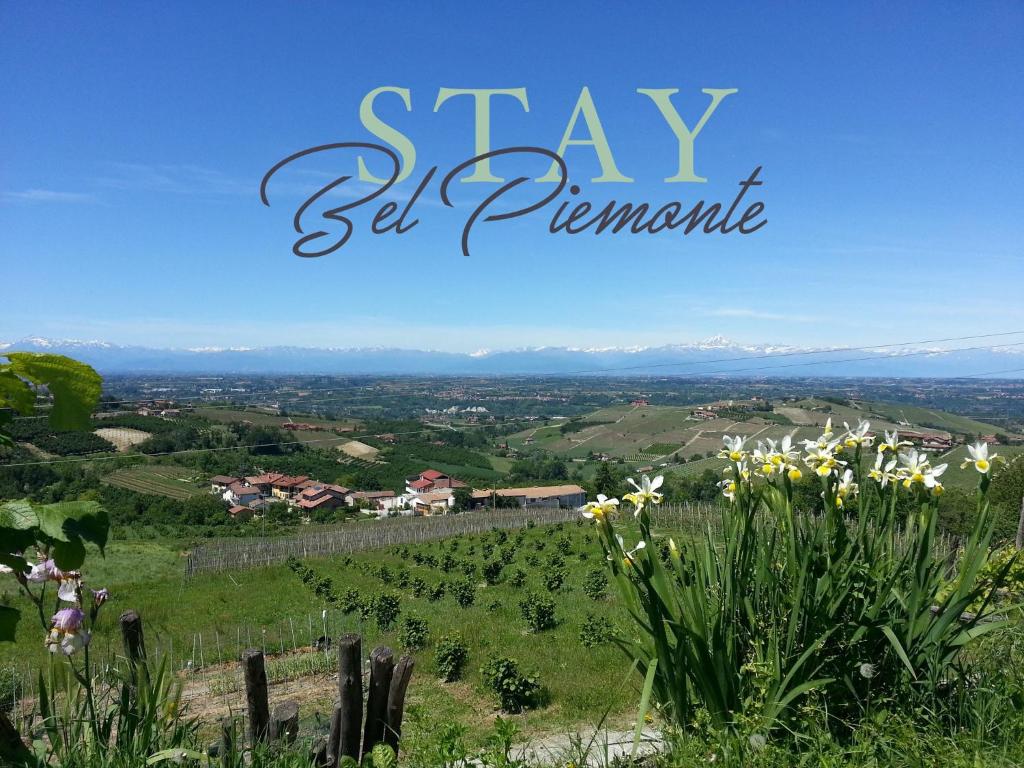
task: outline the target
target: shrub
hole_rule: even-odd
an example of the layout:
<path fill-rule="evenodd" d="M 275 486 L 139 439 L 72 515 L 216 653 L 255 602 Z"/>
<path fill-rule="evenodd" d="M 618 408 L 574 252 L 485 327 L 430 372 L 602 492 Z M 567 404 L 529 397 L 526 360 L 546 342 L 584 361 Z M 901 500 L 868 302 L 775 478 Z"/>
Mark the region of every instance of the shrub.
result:
<path fill-rule="evenodd" d="M 554 627 L 556 623 L 555 614 L 555 601 L 549 597 L 530 592 L 519 604 L 521 614 L 532 632 L 540 632 Z"/>
<path fill-rule="evenodd" d="M 584 593 L 593 600 L 600 600 L 605 596 L 607 584 L 607 577 L 604 568 L 596 568 L 589 571 L 584 578 L 582 586 Z"/>
<path fill-rule="evenodd" d="M 564 584 L 566 576 L 566 571 L 562 568 L 554 568 L 546 571 L 544 575 L 544 584 L 548 591 L 555 592 L 559 590 Z"/>
<path fill-rule="evenodd" d="M 451 554 L 445 553 L 440 560 L 440 567 L 443 572 L 449 573 L 455 569 L 457 565 L 455 558 Z"/>
<path fill-rule="evenodd" d="M 495 560 L 487 563 L 483 566 L 482 573 L 484 579 L 488 585 L 496 585 L 499 581 L 505 564 L 500 560 Z"/>
<path fill-rule="evenodd" d="M 356 611 L 361 611 L 364 604 L 364 600 L 359 590 L 355 588 L 348 588 L 343 594 L 340 600 L 340 606 L 344 614 L 349 614 Z"/>
<path fill-rule="evenodd" d="M 614 632 L 611 624 L 607 619 L 588 613 L 585 618 L 580 630 L 580 640 L 584 647 L 591 648 L 603 644 L 613 636 Z"/>
<path fill-rule="evenodd" d="M 474 585 L 466 579 L 460 579 L 452 582 L 447 590 L 452 596 L 460 607 L 465 608 L 472 606 L 475 601 L 476 591 Z"/>
<path fill-rule="evenodd" d="M 497 658 L 489 661 L 479 672 L 486 686 L 497 695 L 502 710 L 511 713 L 518 713 L 533 706 L 540 688 L 536 677 L 524 675 L 519 669 L 516 660 L 509 658 Z"/>
<path fill-rule="evenodd" d="M 984 597 L 1003 588 L 1009 563 L 987 580 L 978 579 L 988 566 L 995 519 L 986 497 L 990 477 L 981 473 L 974 526 L 959 552 L 950 552 L 936 534 L 942 469 L 931 467 L 927 456 L 911 448 L 889 463 L 901 446 L 889 435 L 877 454 L 861 455 L 873 439 L 866 423 L 840 436 L 827 429 L 818 440 L 807 440 L 805 454 L 792 450 L 788 438 L 750 453 L 741 437 L 725 439 L 732 470 L 721 485 L 729 503 L 721 506 L 721 524 L 682 549 L 670 544 L 668 563 L 661 561 L 651 529 L 650 502 L 636 513 L 641 539 L 627 545 L 609 511 L 596 502 L 591 505 L 610 568 L 639 637 L 628 649 L 644 675 L 657 660 L 651 679 L 653 700 L 671 722 L 684 726 L 700 715 L 719 732 L 735 732 L 738 723 L 756 722 L 762 734 L 794 720 L 811 697 L 827 704 L 831 728 L 854 728 L 868 701 L 897 701 L 904 710 L 933 713 L 953 697 L 975 696 L 973 674 L 978 638 L 1002 629 L 996 606 Z M 794 489 L 808 488 L 795 515 Z M 800 466 L 809 469 L 810 482 L 798 485 Z M 643 486 L 656 490 L 645 476 Z"/>
<path fill-rule="evenodd" d="M 465 577 L 472 579 L 476 577 L 477 573 L 477 565 L 472 562 L 467 562 L 463 564 L 463 565 L 461 570 Z"/>
<path fill-rule="evenodd" d="M 391 628 L 397 619 L 401 611 L 400 604 L 400 597 L 397 593 L 391 592 L 381 592 L 376 595 L 372 602 L 372 615 L 378 627 L 381 631 L 386 631 Z"/>
<path fill-rule="evenodd" d="M 426 595 L 429 602 L 436 602 L 442 599 L 446 592 L 446 582 L 442 581 L 437 583 L 434 587 L 428 589 Z"/>
<path fill-rule="evenodd" d="M 415 576 L 410 581 L 410 586 L 413 596 L 417 598 L 423 597 L 427 592 L 428 587 L 424 579 L 418 576 Z"/>
<path fill-rule="evenodd" d="M 435 664 L 439 677 L 446 682 L 451 682 L 457 680 L 461 677 L 463 669 L 468 659 L 468 648 L 460 633 L 453 633 L 440 638 L 435 651 Z"/>
<path fill-rule="evenodd" d="M 572 550 L 572 540 L 567 536 L 563 535 L 556 539 L 555 544 L 556 548 L 561 554 L 566 555 L 570 554 Z"/>
<path fill-rule="evenodd" d="M 427 644 L 428 638 L 428 626 L 426 620 L 421 617 L 413 615 L 406 615 L 401 620 L 398 634 L 399 640 L 403 647 L 412 650 L 420 650 Z"/>
<path fill-rule="evenodd" d="M 521 588 L 526 583 L 527 575 L 525 571 L 521 568 L 516 568 L 511 571 L 507 581 L 510 586 L 517 588 Z"/>

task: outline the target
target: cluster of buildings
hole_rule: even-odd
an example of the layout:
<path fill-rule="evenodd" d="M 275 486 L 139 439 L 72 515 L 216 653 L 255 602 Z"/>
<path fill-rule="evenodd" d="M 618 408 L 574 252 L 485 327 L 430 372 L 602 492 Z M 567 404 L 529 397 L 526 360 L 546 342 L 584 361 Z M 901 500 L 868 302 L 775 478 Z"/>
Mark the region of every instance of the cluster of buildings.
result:
<path fill-rule="evenodd" d="M 331 510 L 343 507 L 356 507 L 395 495 L 393 491 L 357 491 L 335 484 L 321 482 L 305 476 L 292 476 L 281 473 L 266 473 L 259 475 L 242 477 L 219 475 L 210 478 L 211 493 L 220 495 L 229 506 L 229 512 L 233 517 L 243 513 L 259 514 L 271 503 L 280 502 L 288 503 L 306 514 L 321 510 Z"/>
<path fill-rule="evenodd" d="M 281 502 L 288 503 L 305 515 L 321 510 L 352 508 L 382 517 L 394 515 L 425 515 L 446 514 L 457 505 L 457 491 L 462 502 L 470 509 L 510 505 L 510 501 L 524 507 L 581 506 L 586 502 L 585 490 L 577 485 L 567 485 L 490 489 L 473 489 L 463 482 L 435 469 L 428 469 L 406 479 L 405 493 L 397 494 L 393 491 L 359 491 L 301 476 L 272 473 L 243 477 L 217 475 L 210 479 L 211 493 L 218 495 L 229 505 L 229 513 L 234 517 L 243 514 L 260 514 L 270 503 Z"/>

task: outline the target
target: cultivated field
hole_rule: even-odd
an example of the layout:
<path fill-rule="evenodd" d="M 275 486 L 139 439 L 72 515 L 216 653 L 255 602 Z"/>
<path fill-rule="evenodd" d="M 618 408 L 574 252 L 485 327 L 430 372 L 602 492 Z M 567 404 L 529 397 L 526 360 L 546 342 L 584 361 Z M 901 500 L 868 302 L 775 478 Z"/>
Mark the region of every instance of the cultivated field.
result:
<path fill-rule="evenodd" d="M 379 452 L 379 449 L 356 440 L 350 440 L 337 446 L 337 449 L 354 458 L 373 460 Z"/>
<path fill-rule="evenodd" d="M 797 441 L 816 437 L 827 420 L 831 418 L 836 429 L 841 429 L 844 421 L 853 424 L 862 419 L 870 421 L 875 432 L 904 429 L 945 436 L 951 433 L 989 434 L 998 430 L 994 426 L 940 411 L 863 402 L 845 405 L 809 398 L 775 407 L 773 413 L 762 416 L 755 412 L 743 421 L 726 418 L 698 420 L 690 416 L 693 407 L 657 406 L 635 407 L 626 405 L 604 408 L 588 414 L 573 425 L 580 429 L 563 433 L 561 428 L 565 421 L 527 429 L 510 436 L 509 445 L 521 450 L 541 449 L 569 459 L 604 454 L 613 459 L 621 458 L 633 465 L 672 463 L 674 455 L 690 459 L 720 450 L 723 435 L 745 435 L 753 442 L 767 438 L 778 439 L 791 432 Z M 909 425 L 898 423 L 909 419 Z"/>
<path fill-rule="evenodd" d="M 285 424 L 297 422 L 314 425 L 322 430 L 297 430 L 288 432 L 295 441 L 311 443 L 323 447 L 329 447 L 333 444 L 332 439 L 344 433 L 353 431 L 358 422 L 351 420 L 340 420 L 334 421 L 302 416 L 298 416 L 294 418 L 275 415 L 264 411 L 244 409 L 196 408 L 195 414 L 215 422 L 228 423 L 249 423 L 262 426 L 268 426 L 284 429 Z"/>
<path fill-rule="evenodd" d="M 304 558 L 301 563 L 331 581 L 333 594 L 339 598 L 352 588 L 362 599 L 389 593 L 399 598 L 400 616 L 395 624 L 383 630 L 374 618 L 317 595 L 284 565 L 183 579 L 183 558 L 175 545 L 112 543 L 105 559 L 91 556 L 85 570 L 91 586 L 110 588 L 112 599 L 93 641 L 94 656 L 100 660 L 121 653 L 116 616 L 128 607 L 138 610 L 146 622 L 146 641 L 152 652 L 168 656 L 186 684 L 186 695 L 208 722 L 245 705 L 236 660 L 242 647 L 266 648 L 272 700 L 301 689 L 305 708 L 329 712 L 338 683 L 326 672 L 334 666 L 311 651 L 310 641 L 327 631 L 332 638 L 350 630 L 362 633 L 365 649 L 383 643 L 400 650 L 403 646 L 399 630 L 403 616 L 417 616 L 427 621 L 428 639 L 424 649 L 412 652 L 417 662 L 409 699 L 415 712 L 408 727 L 428 732 L 454 720 L 468 727 L 470 740 L 478 743 L 498 715 L 496 701 L 485 689 L 478 669 L 492 657 L 509 656 L 537 675 L 545 691 L 545 705 L 526 714 L 511 716 L 528 735 L 563 732 L 593 722 L 610 709 L 609 725 L 625 724 L 635 712 L 640 680 L 629 674 L 629 662 L 607 639 L 587 648 L 580 639 L 583 625 L 591 617 L 622 632 L 629 624 L 611 584 L 603 597 L 589 597 L 582 586 L 592 570 L 605 574 L 605 560 L 591 526 L 574 523 L 472 535 L 323 559 Z M 458 632 L 470 650 L 462 681 L 442 684 L 437 677 L 433 654 L 440 636 Z M 19 624 L 17 644 L 0 646 L 0 663 L 24 671 L 44 654 L 38 625 L 26 619 Z M 554 600 L 556 625 L 552 629 L 530 632 L 519 603 L 531 593 Z M 495 584 L 488 584 L 481 571 L 504 552 L 508 560 Z M 469 598 L 455 599 L 458 585 L 468 590 Z M 555 571 L 565 576 L 560 586 L 549 580 Z M 429 595 L 442 582 L 447 588 L 443 596 Z"/>
<path fill-rule="evenodd" d="M 118 451 L 126 451 L 133 446 L 143 442 L 150 437 L 150 433 L 141 430 L 119 427 L 114 427 L 110 428 L 102 428 L 94 430 L 94 434 L 109 441 L 115 445 Z"/>
<path fill-rule="evenodd" d="M 176 499 L 185 499 L 204 492 L 207 488 L 203 483 L 204 478 L 192 469 L 170 465 L 146 465 L 116 470 L 103 478 L 103 482 L 141 493 L 165 496 Z"/>

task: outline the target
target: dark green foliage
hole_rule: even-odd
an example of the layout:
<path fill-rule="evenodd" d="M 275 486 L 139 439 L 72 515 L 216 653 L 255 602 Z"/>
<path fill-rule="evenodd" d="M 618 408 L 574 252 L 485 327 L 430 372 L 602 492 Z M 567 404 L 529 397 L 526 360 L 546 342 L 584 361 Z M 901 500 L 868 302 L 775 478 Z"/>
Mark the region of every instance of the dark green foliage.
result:
<path fill-rule="evenodd" d="M 545 570 L 543 579 L 546 589 L 551 592 L 556 592 L 562 588 L 565 582 L 566 577 L 566 573 L 565 569 L 561 567 L 549 568 Z"/>
<path fill-rule="evenodd" d="M 403 616 L 400 623 L 398 636 L 399 640 L 403 647 L 412 650 L 420 650 L 427 645 L 428 637 L 428 626 L 426 620 L 421 617 L 412 614 Z"/>
<path fill-rule="evenodd" d="M 468 659 L 468 647 L 460 634 L 454 633 L 441 637 L 435 651 L 435 665 L 439 677 L 446 682 L 451 682 L 459 679 Z"/>
<path fill-rule="evenodd" d="M 608 582 L 605 568 L 595 568 L 587 572 L 583 580 L 582 587 L 584 593 L 593 600 L 601 600 L 605 595 Z"/>
<path fill-rule="evenodd" d="M 436 602 L 442 599 L 446 592 L 446 582 L 442 581 L 437 583 L 434 587 L 429 588 L 426 594 L 429 602 Z"/>
<path fill-rule="evenodd" d="M 486 686 L 497 695 L 501 708 L 508 713 L 518 713 L 535 705 L 540 686 L 536 677 L 522 674 L 515 659 L 509 658 L 498 658 L 490 660 L 479 672 Z"/>
<path fill-rule="evenodd" d="M 588 648 L 594 647 L 602 644 L 609 640 L 614 634 L 613 628 L 611 624 L 607 619 L 588 613 L 585 617 L 579 635 L 581 644 Z"/>
<path fill-rule="evenodd" d="M 450 583 L 448 590 L 458 605 L 463 608 L 467 608 L 473 605 L 475 601 L 476 593 L 474 585 L 466 579 L 459 579 Z"/>
<path fill-rule="evenodd" d="M 506 582 L 511 586 L 517 588 L 521 588 L 526 583 L 527 575 L 525 571 L 521 568 L 515 568 L 510 573 Z"/>
<path fill-rule="evenodd" d="M 555 608 L 555 603 L 553 599 L 547 596 L 532 592 L 519 602 L 520 611 L 530 630 L 535 633 L 550 629 L 556 625 Z"/>
<path fill-rule="evenodd" d="M 487 562 L 483 567 L 482 574 L 484 579 L 488 585 L 495 585 L 499 583 L 504 566 L 503 562 L 499 560 Z"/>
<path fill-rule="evenodd" d="M 400 596 L 394 592 L 381 592 L 374 596 L 372 603 L 372 614 L 378 628 L 382 631 L 386 631 L 392 627 L 397 619 L 401 611 L 400 602 Z"/>

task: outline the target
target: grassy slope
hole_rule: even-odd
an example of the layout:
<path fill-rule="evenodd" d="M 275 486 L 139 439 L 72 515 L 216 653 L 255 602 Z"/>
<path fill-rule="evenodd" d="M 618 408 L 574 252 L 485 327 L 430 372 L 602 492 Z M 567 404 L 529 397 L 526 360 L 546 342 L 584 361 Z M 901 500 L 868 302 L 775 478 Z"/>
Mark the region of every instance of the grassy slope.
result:
<path fill-rule="evenodd" d="M 511 568 L 522 567 L 529 574 L 527 586 L 517 590 L 506 583 L 486 587 L 478 577 L 476 605 L 460 609 L 449 596 L 434 604 L 402 589 L 402 608 L 428 620 L 432 644 L 418 655 L 411 700 L 420 703 L 428 730 L 453 717 L 468 723 L 473 734 L 482 734 L 495 717 L 491 696 L 480 688 L 479 667 L 493 655 L 512 656 L 525 668 L 536 671 L 550 695 L 550 706 L 517 718 L 529 732 L 552 731 L 595 720 L 609 707 L 614 717 L 626 717 L 637 702 L 636 679 L 624 680 L 628 667 L 619 651 L 609 645 L 587 650 L 578 639 L 580 625 L 589 611 L 620 622 L 624 618 L 613 598 L 597 603 L 584 596 L 579 586 L 588 570 L 604 565 L 596 540 L 587 537 L 588 529 L 568 524 L 564 531 L 573 540 L 573 554 L 565 556 L 569 585 L 556 595 L 558 628 L 535 635 L 527 632 L 517 605 L 530 588 L 546 594 L 542 580 L 555 535 L 548 527 L 530 530 Z M 310 624 L 318 637 L 324 604 L 284 566 L 184 580 L 180 546 L 173 543 L 113 543 L 106 559 L 90 557 L 86 569 L 91 587 L 107 586 L 113 596 L 97 631 L 93 652 L 100 661 L 117 653 L 116 616 L 128 607 L 138 610 L 145 619 L 149 647 L 167 653 L 173 643 L 176 665 L 191 657 L 201 632 L 206 663 L 212 664 L 219 644 L 225 661 L 234 657 L 240 645 L 267 643 L 268 651 L 290 645 L 293 628 L 299 645 L 308 645 Z M 357 554 L 350 566 L 337 559 L 306 562 L 322 576 L 330 576 L 339 594 L 353 586 L 368 595 L 383 589 L 397 589 L 362 571 L 359 565 L 387 564 L 394 570 L 404 566 L 430 584 L 462 576 L 420 566 L 390 550 Z M 434 679 L 433 639 L 452 630 L 462 632 L 471 650 L 465 683 L 442 685 Z M 12 664 L 21 671 L 45 656 L 38 616 L 25 612 L 14 646 L 0 646 L 0 665 Z M 380 643 L 401 647 L 394 632 L 380 633 L 373 624 L 362 625 L 356 614 L 345 616 L 335 609 L 329 611 L 330 634 L 361 630 L 365 649 Z M 309 695 L 326 708 L 333 693 L 331 680 L 315 681 Z M 492 550 L 477 543 L 475 553 L 469 556 L 464 542 L 456 560 L 479 562 Z M 420 545 L 420 551 L 439 553 L 443 544 L 436 542 Z M 536 568 L 524 563 L 529 552 L 541 558 Z M 536 541 L 546 544 L 543 551 L 534 550 Z M 578 551 L 586 552 L 587 560 L 580 561 Z"/>

